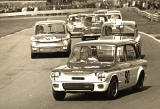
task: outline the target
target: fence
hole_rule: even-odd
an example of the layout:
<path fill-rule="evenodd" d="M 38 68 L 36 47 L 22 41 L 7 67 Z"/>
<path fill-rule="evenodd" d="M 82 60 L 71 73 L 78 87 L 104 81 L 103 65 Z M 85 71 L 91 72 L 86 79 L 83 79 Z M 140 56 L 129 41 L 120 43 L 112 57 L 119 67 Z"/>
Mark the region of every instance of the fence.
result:
<path fill-rule="evenodd" d="M 150 12 L 143 11 L 135 7 L 130 7 L 132 8 L 140 15 L 145 17 L 151 20 L 151 21 L 155 21 L 159 22 L 160 20 L 160 15 L 156 14 L 148 13 Z"/>
<path fill-rule="evenodd" d="M 20 12 L 6 13 L 2 13 L 0 14 L 0 18 L 4 17 L 8 17 L 23 16 L 34 16 L 32 15 L 36 16 L 34 15 L 38 16 L 37 15 L 43 16 L 48 15 L 55 15 L 60 14 L 64 15 L 76 13 L 84 13 L 88 12 L 89 13 L 94 11 L 96 9 L 92 8 L 89 8 L 85 9 L 69 9 L 65 10 L 67 9 L 63 10 L 56 10 L 42 11 L 32 11 Z"/>

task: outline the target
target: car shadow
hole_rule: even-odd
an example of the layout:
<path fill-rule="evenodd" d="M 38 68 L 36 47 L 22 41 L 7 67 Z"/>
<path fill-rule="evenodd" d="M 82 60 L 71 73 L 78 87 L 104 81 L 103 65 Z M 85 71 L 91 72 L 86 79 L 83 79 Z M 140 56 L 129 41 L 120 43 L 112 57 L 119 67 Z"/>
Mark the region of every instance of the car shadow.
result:
<path fill-rule="evenodd" d="M 68 58 L 69 56 L 69 54 L 65 53 L 46 53 L 42 54 L 37 54 L 37 56 L 33 59 L 37 59 L 42 58 L 42 59 L 45 58 Z"/>
<path fill-rule="evenodd" d="M 147 90 L 153 86 L 144 86 L 142 90 L 140 91 L 136 91 L 132 90 L 132 88 L 120 91 L 119 90 L 119 94 L 117 98 L 118 99 L 119 99 L 123 97 L 127 96 L 138 93 L 142 92 L 146 90 Z"/>
<path fill-rule="evenodd" d="M 66 101 L 105 101 L 109 100 L 110 101 L 109 97 L 108 99 L 107 96 L 102 93 L 90 93 L 88 94 L 72 94 L 68 96 L 63 100 Z M 123 97 L 138 93 L 142 92 L 149 89 L 150 88 L 152 87 L 150 86 L 144 86 L 142 90 L 140 91 L 135 91 L 130 89 L 122 90 L 124 91 L 119 91 L 118 97 L 114 100 L 119 99 Z"/>

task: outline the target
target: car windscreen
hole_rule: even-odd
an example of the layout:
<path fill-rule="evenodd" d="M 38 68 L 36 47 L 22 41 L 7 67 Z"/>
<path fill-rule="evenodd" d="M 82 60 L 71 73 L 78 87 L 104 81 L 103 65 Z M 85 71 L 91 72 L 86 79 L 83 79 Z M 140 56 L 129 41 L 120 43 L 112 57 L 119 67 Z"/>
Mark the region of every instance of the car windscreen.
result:
<path fill-rule="evenodd" d="M 107 15 L 108 19 L 121 19 L 121 16 L 118 14 L 110 14 L 112 15 Z"/>
<path fill-rule="evenodd" d="M 36 26 L 36 31 L 35 29 L 36 34 L 64 34 L 65 32 L 65 28 L 63 24 L 59 23 L 54 23 L 56 24 L 41 24 Z"/>
<path fill-rule="evenodd" d="M 81 22 L 81 17 L 77 16 L 73 16 L 75 17 L 70 17 L 69 20 L 71 23 L 77 22 Z"/>
<path fill-rule="evenodd" d="M 101 23 L 107 21 L 107 18 L 104 16 L 88 16 L 90 17 L 86 17 L 84 21 L 84 25 L 87 27 L 95 27 L 93 26 L 97 27 L 101 26 Z"/>
<path fill-rule="evenodd" d="M 113 35 L 117 34 L 123 36 L 134 36 L 135 34 L 135 30 L 137 29 L 131 26 L 119 25 L 120 26 L 114 25 L 110 26 L 106 26 L 103 28 L 103 32 L 104 36 L 108 36 L 108 32 L 109 33 L 111 33 L 109 35 Z"/>
<path fill-rule="evenodd" d="M 81 46 L 77 46 L 73 48 L 75 49 L 73 49 L 69 59 L 69 62 L 72 63 L 88 62 L 109 62 L 109 63 L 114 61 L 115 51 L 115 46 L 113 45 L 103 45 L 99 44 L 97 45 Z"/>

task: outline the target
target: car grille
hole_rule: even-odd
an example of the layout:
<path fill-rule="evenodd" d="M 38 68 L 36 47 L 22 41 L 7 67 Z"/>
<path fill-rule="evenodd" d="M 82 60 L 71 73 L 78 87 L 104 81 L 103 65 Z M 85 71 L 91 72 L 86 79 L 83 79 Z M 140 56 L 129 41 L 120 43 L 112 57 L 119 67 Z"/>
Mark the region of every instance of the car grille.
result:
<path fill-rule="evenodd" d="M 93 90 L 94 89 L 94 85 L 93 84 L 81 83 L 64 83 L 62 84 L 64 89 L 67 90 Z"/>
<path fill-rule="evenodd" d="M 73 32 L 82 32 L 84 30 L 81 28 L 74 28 Z"/>
<path fill-rule="evenodd" d="M 86 78 L 82 77 L 72 77 L 72 80 L 84 80 Z"/>
<path fill-rule="evenodd" d="M 90 29 L 91 33 L 95 34 L 99 34 L 100 33 L 100 29 L 91 29 L 91 31 Z"/>

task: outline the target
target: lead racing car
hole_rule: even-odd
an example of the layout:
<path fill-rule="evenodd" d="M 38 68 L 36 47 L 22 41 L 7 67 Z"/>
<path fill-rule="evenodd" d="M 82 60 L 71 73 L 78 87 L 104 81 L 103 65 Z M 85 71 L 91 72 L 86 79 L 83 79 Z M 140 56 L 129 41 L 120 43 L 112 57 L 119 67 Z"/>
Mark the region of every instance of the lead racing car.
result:
<path fill-rule="evenodd" d="M 61 20 L 50 20 L 46 21 L 40 21 L 36 22 L 35 27 L 35 36 L 34 34 L 31 38 L 31 58 L 35 58 L 36 57 L 38 53 L 46 53 L 63 52 L 67 52 L 65 53 L 70 54 L 71 48 L 71 37 L 68 31 L 67 30 L 66 22 Z"/>
<path fill-rule="evenodd" d="M 88 41 L 80 42 L 74 45 L 71 54 L 67 63 L 67 65 L 62 66 L 55 68 L 52 72 L 50 76 L 52 82 L 52 86 L 53 96 L 56 100 L 63 100 L 65 97 L 66 93 L 73 93 L 77 92 L 84 93 L 95 92 L 99 92 L 104 94 L 108 96 L 108 98 L 114 99 L 118 96 L 118 91 L 128 88 L 132 87 L 135 90 L 141 90 L 143 87 L 143 83 L 146 76 L 146 74 L 147 60 L 141 59 L 141 58 L 135 46 L 135 42 L 133 41 L 118 41 L 112 40 L 114 41 L 104 40 L 95 40 L 93 41 Z"/>

